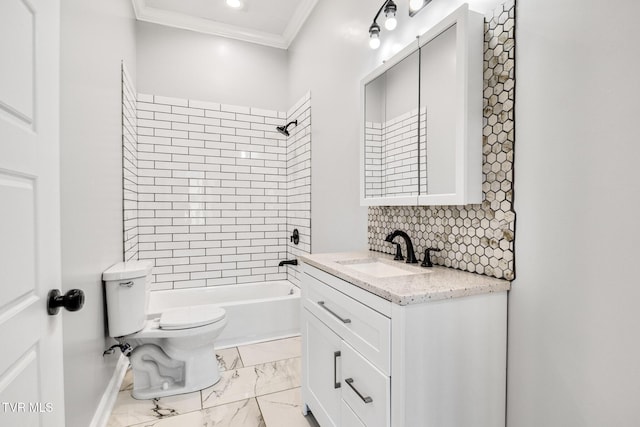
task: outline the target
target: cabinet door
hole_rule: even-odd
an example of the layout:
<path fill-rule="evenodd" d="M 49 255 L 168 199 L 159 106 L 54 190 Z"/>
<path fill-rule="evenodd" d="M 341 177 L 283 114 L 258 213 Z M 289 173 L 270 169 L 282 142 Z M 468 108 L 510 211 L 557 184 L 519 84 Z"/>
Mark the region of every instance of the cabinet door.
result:
<path fill-rule="evenodd" d="M 303 333 L 304 337 L 303 356 L 303 399 L 322 427 L 340 426 L 341 399 L 340 368 L 341 362 L 341 339 L 323 323 L 307 310 L 303 309 Z"/>

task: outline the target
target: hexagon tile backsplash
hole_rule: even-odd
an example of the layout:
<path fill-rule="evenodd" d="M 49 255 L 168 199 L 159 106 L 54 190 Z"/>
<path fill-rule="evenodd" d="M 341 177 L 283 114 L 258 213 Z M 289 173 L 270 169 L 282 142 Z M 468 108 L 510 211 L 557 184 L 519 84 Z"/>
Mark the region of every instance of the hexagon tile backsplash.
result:
<path fill-rule="evenodd" d="M 515 226 L 515 213 L 513 207 L 514 102 L 515 98 L 515 0 L 509 0 L 495 9 L 494 13 L 485 17 L 484 66 L 483 190 L 483 203 L 479 205 L 455 206 L 408 206 L 368 207 L 368 242 L 371 250 L 392 254 L 394 246 L 384 241 L 387 234 L 396 229 L 404 230 L 412 237 L 418 258 L 422 259 L 425 249 L 432 247 L 440 248 L 441 252 L 432 254 L 432 262 L 436 264 L 513 281 L 515 275 L 514 252 Z"/>

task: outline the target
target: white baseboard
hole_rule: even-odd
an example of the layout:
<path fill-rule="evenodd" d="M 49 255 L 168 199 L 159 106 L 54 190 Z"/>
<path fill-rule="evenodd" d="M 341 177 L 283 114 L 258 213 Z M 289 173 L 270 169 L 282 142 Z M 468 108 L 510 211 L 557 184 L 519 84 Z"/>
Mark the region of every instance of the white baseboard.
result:
<path fill-rule="evenodd" d="M 112 410 L 117 398 L 119 391 L 121 385 L 129 365 L 129 359 L 121 353 L 113 374 L 108 384 L 91 421 L 90 427 L 105 427 L 107 424 Z"/>

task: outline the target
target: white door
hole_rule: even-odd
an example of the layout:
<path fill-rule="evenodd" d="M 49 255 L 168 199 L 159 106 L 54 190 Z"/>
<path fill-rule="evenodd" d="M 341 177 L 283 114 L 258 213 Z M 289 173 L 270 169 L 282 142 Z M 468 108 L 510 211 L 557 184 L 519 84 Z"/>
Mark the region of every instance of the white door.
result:
<path fill-rule="evenodd" d="M 47 293 L 50 288 L 60 288 L 59 142 L 59 0 L 0 0 L 0 426 L 64 426 L 64 411 L 62 361 L 62 316 L 48 316 L 47 311 Z"/>

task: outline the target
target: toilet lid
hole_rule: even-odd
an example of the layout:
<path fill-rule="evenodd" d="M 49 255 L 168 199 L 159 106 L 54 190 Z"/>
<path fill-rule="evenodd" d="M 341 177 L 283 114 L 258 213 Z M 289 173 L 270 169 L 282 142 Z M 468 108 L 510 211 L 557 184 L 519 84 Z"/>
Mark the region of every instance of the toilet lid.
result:
<path fill-rule="evenodd" d="M 196 306 L 192 306 L 169 309 L 162 313 L 159 322 L 159 327 L 166 330 L 187 329 L 207 325 L 219 321 L 225 317 L 225 310 L 219 306 L 213 305 L 200 305 Z"/>

